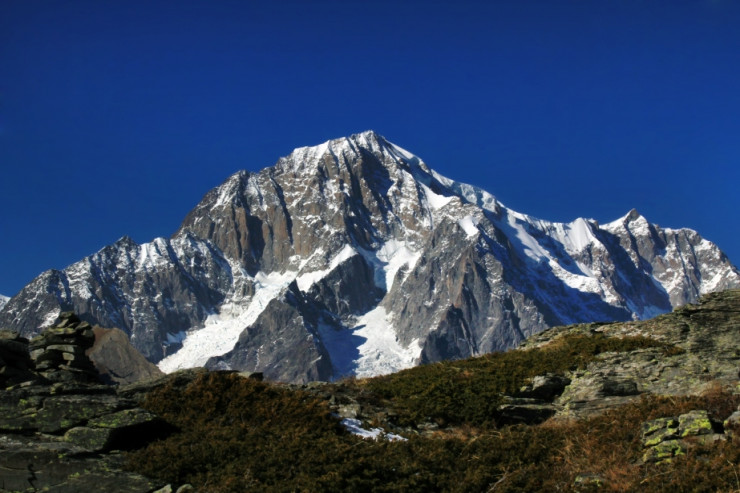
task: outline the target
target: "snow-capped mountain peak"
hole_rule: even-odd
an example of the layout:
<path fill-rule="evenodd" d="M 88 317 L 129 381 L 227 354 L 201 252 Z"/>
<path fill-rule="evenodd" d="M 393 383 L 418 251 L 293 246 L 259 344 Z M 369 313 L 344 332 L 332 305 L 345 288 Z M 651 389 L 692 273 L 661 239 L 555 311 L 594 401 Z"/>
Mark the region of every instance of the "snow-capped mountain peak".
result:
<path fill-rule="evenodd" d="M 31 335 L 63 309 L 73 309 L 89 321 L 126 330 L 137 348 L 167 371 L 192 365 L 261 371 L 269 378 L 288 381 L 330 379 L 349 374 L 368 375 L 393 371 L 421 362 L 463 357 L 513 347 L 526 336 L 553 325 L 598 320 L 645 318 L 697 299 L 701 293 L 740 286 L 740 275 L 717 247 L 689 229 L 669 230 L 651 224 L 635 211 L 604 226 L 583 217 L 567 223 L 550 222 L 511 210 L 483 189 L 446 178 L 430 169 L 421 158 L 370 131 L 298 149 L 259 172 L 240 171 L 205 195 L 170 239 L 158 238 L 141 246 L 126 237 L 62 271 L 48 271 L 28 285 L 0 311 L 0 323 Z"/>

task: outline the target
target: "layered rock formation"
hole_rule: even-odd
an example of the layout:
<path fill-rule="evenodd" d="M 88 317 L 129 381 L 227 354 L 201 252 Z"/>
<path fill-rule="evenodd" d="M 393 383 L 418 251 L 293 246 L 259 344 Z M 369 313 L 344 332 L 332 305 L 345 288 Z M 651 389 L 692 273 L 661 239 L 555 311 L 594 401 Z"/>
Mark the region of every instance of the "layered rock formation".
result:
<path fill-rule="evenodd" d="M 83 322 L 72 312 L 64 312 L 60 316 L 56 324 L 31 340 L 29 346 L 30 356 L 34 364 L 35 371 L 44 379 L 51 382 L 59 382 L 66 381 L 84 383 L 100 383 L 99 376 L 92 362 L 85 353 L 94 343 L 95 335 L 89 323 Z"/>
<path fill-rule="evenodd" d="M 93 330 L 72 313 L 65 313 L 56 324 L 31 341 L 6 331 L 0 332 L 0 438 L 0 491 L 46 491 L 67 492 L 87 491 L 138 492 L 152 491 L 164 485 L 137 474 L 124 471 L 122 451 L 138 448 L 173 431 L 170 425 L 138 405 L 147 392 L 165 383 L 164 379 L 118 387 L 102 384 L 93 364 L 84 352 L 93 345 Z M 185 375 L 173 376 L 185 382 L 193 379 Z"/>
<path fill-rule="evenodd" d="M 554 400 L 559 417 L 586 417 L 616 406 L 639 399 L 643 395 L 698 395 L 717 386 L 740 389 L 740 290 L 732 290 L 703 296 L 698 304 L 685 305 L 668 314 L 638 322 L 588 324 L 553 328 L 530 338 L 522 346 L 522 350 L 553 343 L 566 334 L 600 334 L 617 337 L 639 335 L 650 337 L 677 348 L 668 354 L 661 348 L 646 348 L 627 352 L 602 354 L 585 369 L 566 375 L 570 382 Z"/>
<path fill-rule="evenodd" d="M 459 358 L 514 347 L 528 336 L 555 325 L 594 321 L 644 319 L 697 300 L 700 294 L 740 286 L 740 274 L 716 246 L 691 230 L 659 228 L 634 211 L 606 225 L 580 218 L 570 223 L 552 223 L 510 210 L 482 189 L 448 180 L 431 170 L 422 160 L 371 131 L 296 151 L 258 173 L 238 172 L 204 197 L 171 238 L 139 245 L 126 237 L 62 271 L 46 271 L 0 309 L 0 324 L 29 337 L 52 322 L 61 310 L 74 309 L 87 323 L 119 327 L 129 334 L 134 347 L 165 371 L 201 365 L 264 372 L 266 378 L 299 382 L 352 375 L 367 376 L 448 358 Z"/>

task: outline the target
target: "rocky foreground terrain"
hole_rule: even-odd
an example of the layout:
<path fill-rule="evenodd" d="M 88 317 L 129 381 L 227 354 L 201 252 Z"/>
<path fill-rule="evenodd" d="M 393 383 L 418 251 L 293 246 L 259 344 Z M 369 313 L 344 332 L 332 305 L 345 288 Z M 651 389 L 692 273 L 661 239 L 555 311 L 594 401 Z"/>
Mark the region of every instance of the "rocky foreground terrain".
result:
<path fill-rule="evenodd" d="M 113 364 L 101 373 L 105 361 L 94 362 L 86 355 L 95 344 L 111 344 L 109 336 L 66 312 L 52 327 L 30 341 L 11 331 L 0 331 L 0 429 L 0 491 L 303 491 L 486 491 L 519 491 L 528 489 L 670 491 L 677 484 L 717 490 L 739 456 L 740 387 L 740 290 L 705 295 L 699 302 L 643 322 L 596 323 L 552 328 L 528 339 L 520 349 L 499 354 L 423 366 L 372 379 L 293 385 L 259 382 L 260 375 L 192 369 L 165 375 L 127 370 Z M 608 441 L 621 459 L 593 452 Z M 138 382 L 116 382 L 110 375 L 137 373 Z M 682 478 L 683 461 L 695 470 L 695 477 Z M 305 419 L 308 424 L 300 432 L 291 427 Z M 700 473 L 714 463 L 726 469 Z M 354 436 L 350 432 L 376 437 L 375 441 Z M 736 486 L 722 483 L 728 491 Z"/>
<path fill-rule="evenodd" d="M 121 451 L 142 446 L 152 440 L 167 434 L 168 424 L 137 405 L 138 392 L 130 387 L 110 385 L 110 370 L 106 367 L 100 373 L 86 353 L 95 345 L 97 330 L 99 344 L 104 344 L 109 335 L 81 321 L 69 311 L 61 316 L 56 325 L 30 341 L 8 331 L 0 331 L 0 387 L 5 388 L 0 393 L 0 491 L 49 491 L 70 492 L 93 491 L 125 491 L 138 492 L 154 490 L 159 485 L 142 476 L 121 471 Z M 110 366 L 118 368 L 121 362 L 113 358 Z"/>

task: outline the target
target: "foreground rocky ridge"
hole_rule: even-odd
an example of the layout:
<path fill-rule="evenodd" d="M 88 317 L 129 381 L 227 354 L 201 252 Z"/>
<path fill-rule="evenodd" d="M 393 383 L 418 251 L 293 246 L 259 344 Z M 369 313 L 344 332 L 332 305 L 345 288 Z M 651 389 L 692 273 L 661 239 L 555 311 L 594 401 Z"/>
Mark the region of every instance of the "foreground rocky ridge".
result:
<path fill-rule="evenodd" d="M 673 396 L 676 398 L 721 390 L 740 395 L 740 289 L 703 296 L 699 302 L 647 321 L 559 326 L 526 340 L 523 348 L 507 353 L 509 357 L 564 345 L 564 341 L 593 340 L 592 348 L 624 337 L 635 343 L 631 345 L 616 345 L 616 351 L 597 350 L 585 365 L 566 361 L 560 367 L 566 369 L 542 373 L 522 381 L 518 389 L 506 391 L 481 405 L 497 404 L 468 425 L 464 419 L 435 414 L 410 414 L 406 402 L 432 397 L 427 388 L 415 389 L 405 383 L 410 377 L 446 367 L 459 379 L 454 392 L 477 379 L 486 378 L 476 360 L 456 361 L 403 371 L 394 377 L 301 385 L 259 384 L 264 399 L 268 399 L 267 389 L 315 396 L 345 426 L 381 437 L 421 437 L 432 440 L 458 439 L 460 427 L 470 433 L 470 424 L 498 429 L 509 424 L 533 424 L 581 421 L 622 408 L 649 396 Z M 214 399 L 229 403 L 229 396 L 199 397 L 191 393 L 208 375 L 237 375 L 234 373 L 193 369 L 119 386 L 103 384 L 85 352 L 93 344 L 94 329 L 67 312 L 54 326 L 30 342 L 16 333 L 0 332 L 0 491 L 154 491 L 167 485 L 164 482 L 123 470 L 123 452 L 150 445 L 155 440 L 179 431 L 168 421 L 142 407 L 148 395 L 167 387 L 169 394 L 207 401 Z M 635 423 L 641 428 L 641 463 L 657 463 L 691 453 L 699 447 L 720 447 L 740 431 L 740 411 L 718 417 L 705 409 L 692 409 Z M 378 383 L 385 379 L 400 387 L 406 386 L 405 400 L 385 397 Z M 607 480 L 599 475 L 582 474 L 573 490 Z M 203 422 L 234 421 L 229 416 L 198 416 Z M 504 368 L 501 371 L 526 374 L 526 368 Z M 269 418 L 279 428 L 281 415 Z M 292 420 L 301 414 L 292 409 Z M 468 412 L 456 406 L 454 412 Z M 244 375 L 253 379 L 262 375 Z"/>
<path fill-rule="evenodd" d="M 121 328 L 145 357 L 167 371 L 192 366 L 263 372 L 268 379 L 296 382 L 388 373 L 423 363 L 473 356 L 514 347 L 526 337 L 556 325 L 603 320 L 644 319 L 698 299 L 704 293 L 740 286 L 740 274 L 719 249 L 692 230 L 660 228 L 634 211 L 606 225 L 582 218 L 566 224 L 544 221 L 508 209 L 485 191 L 439 176 L 420 159 L 371 131 L 300 149 L 260 172 L 239 172 L 205 195 L 170 239 L 159 238 L 141 245 L 126 237 L 62 271 L 46 271 L 0 308 L 0 324 L 30 337 L 53 322 L 61 310 L 73 310 L 88 323 Z"/>
<path fill-rule="evenodd" d="M 37 491 L 62 492 L 101 491 L 140 493 L 154 491 L 167 485 L 123 469 L 124 462 L 123 451 L 139 448 L 174 431 L 172 426 L 139 406 L 147 393 L 171 381 L 190 381 L 197 375 L 197 371 L 172 377 L 149 378 L 145 384 L 113 385 L 109 368 L 121 369 L 127 366 L 114 360 L 101 375 L 93 362 L 86 354 L 95 343 L 94 329 L 70 312 L 65 312 L 54 325 L 30 341 L 17 334 L 6 330 L 0 331 L 0 389 L 0 430 L 0 491 L 26 492 Z M 147 373 L 137 373 L 136 366 L 127 365 L 133 369 L 126 373 L 151 376 Z M 124 353 L 130 345 L 119 342 Z"/>
<path fill-rule="evenodd" d="M 90 491 L 153 491 L 157 484 L 142 476 L 123 471 L 121 451 L 141 447 L 152 440 L 166 436 L 173 429 L 156 416 L 137 406 L 142 395 L 128 387 L 114 387 L 103 382 L 113 382 L 108 375 L 101 375 L 87 354 L 96 342 L 94 329 L 70 312 L 65 312 L 54 325 L 30 341 L 16 333 L 5 330 L 0 331 L 0 389 L 0 437 L 0 491 L 46 491 L 67 492 Z M 117 368 L 124 366 L 115 361 L 110 366 Z"/>

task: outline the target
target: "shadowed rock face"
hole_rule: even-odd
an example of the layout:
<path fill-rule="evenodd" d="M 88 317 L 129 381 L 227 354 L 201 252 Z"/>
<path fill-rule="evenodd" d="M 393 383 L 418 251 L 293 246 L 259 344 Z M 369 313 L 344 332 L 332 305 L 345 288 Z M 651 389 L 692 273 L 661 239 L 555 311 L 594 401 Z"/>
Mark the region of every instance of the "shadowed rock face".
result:
<path fill-rule="evenodd" d="M 209 359 L 206 365 L 208 369 L 225 370 L 235 369 L 262 372 L 267 379 L 303 383 L 316 380 L 329 380 L 332 376 L 332 367 L 329 357 L 320 344 L 316 344 L 318 319 L 316 310 L 309 305 L 294 282 L 281 299 L 272 300 L 254 324 L 242 333 L 234 348 L 229 352 L 221 356 Z"/>
<path fill-rule="evenodd" d="M 164 375 L 155 365 L 144 358 L 130 343 L 127 335 L 119 329 L 109 329 L 94 327 L 95 341 L 93 345 L 86 353 L 103 379 L 107 383 L 127 384 Z"/>
<path fill-rule="evenodd" d="M 556 325 L 595 321 L 645 319 L 698 299 L 701 294 L 740 286 L 740 274 L 717 247 L 691 230 L 659 228 L 634 211 L 607 225 L 579 218 L 571 223 L 552 223 L 510 210 L 485 191 L 438 176 L 423 161 L 371 131 L 301 149 L 256 173 L 240 171 L 206 194 L 172 237 L 140 245 L 126 237 L 62 271 L 46 271 L 0 309 L 0 324 L 29 337 L 50 324 L 60 311 L 73 309 L 88 323 L 121 328 L 130 338 L 132 345 L 153 363 L 178 350 L 185 336 L 209 327 L 232 342 L 225 348 L 201 340 L 198 357 L 212 365 L 263 372 L 270 378 L 300 382 L 318 378 L 330 379 L 350 370 L 364 375 L 395 370 L 414 364 L 475 355 L 516 346 L 528 336 Z M 278 327 L 272 318 L 283 320 L 286 326 Z"/>

